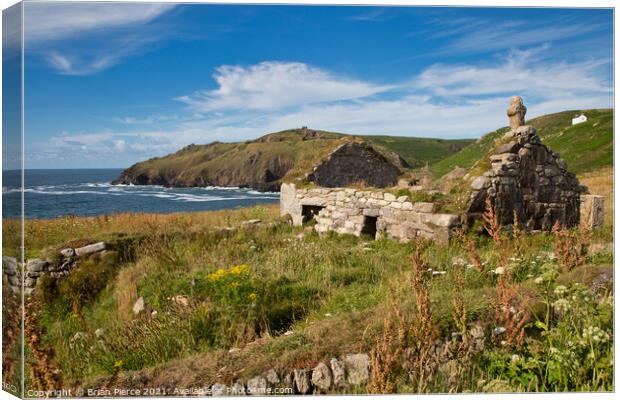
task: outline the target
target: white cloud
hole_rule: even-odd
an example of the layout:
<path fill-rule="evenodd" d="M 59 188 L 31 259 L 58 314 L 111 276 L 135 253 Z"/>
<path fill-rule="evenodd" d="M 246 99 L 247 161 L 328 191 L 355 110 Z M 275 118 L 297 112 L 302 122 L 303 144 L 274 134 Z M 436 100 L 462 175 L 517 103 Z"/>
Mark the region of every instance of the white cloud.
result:
<path fill-rule="evenodd" d="M 480 19 L 468 18 L 462 21 L 449 19 L 431 21 L 434 25 L 442 27 L 442 29 L 434 28 L 428 38 L 456 37 L 433 54 L 470 54 L 510 49 L 517 47 L 522 48 L 560 40 L 570 39 L 602 29 L 600 24 L 586 23 L 576 20 L 569 19 L 549 21 L 544 24 L 532 25 L 532 21 L 520 20 L 507 21 L 502 23 L 487 19 Z"/>
<path fill-rule="evenodd" d="M 169 4 L 125 3 L 29 2 L 25 4 L 24 20 L 25 28 L 25 48 L 27 52 L 40 55 L 56 73 L 67 75 L 89 75 L 97 73 L 116 65 L 123 59 L 145 50 L 148 45 L 160 41 L 167 34 L 165 29 L 156 29 L 153 25 L 155 19 L 175 7 Z"/>
<path fill-rule="evenodd" d="M 426 90 L 435 95 L 444 97 L 459 96 L 478 96 L 505 93 L 523 93 L 544 98 L 560 98 L 564 95 L 594 93 L 612 93 L 612 85 L 603 78 L 602 68 L 609 68 L 609 60 L 574 63 L 558 62 L 554 63 L 544 62 L 538 62 L 535 57 L 538 52 L 546 50 L 548 46 L 544 46 L 537 49 L 526 51 L 514 51 L 500 64 L 482 66 L 478 65 L 443 65 L 439 64 L 431 66 L 416 78 L 415 84 L 418 88 Z"/>
<path fill-rule="evenodd" d="M 213 77 L 218 85 L 218 89 L 196 92 L 192 95 L 182 96 L 177 99 L 184 102 L 196 110 L 204 112 L 220 110 L 248 109 L 253 110 L 266 110 L 297 106 L 308 104 L 353 99 L 370 96 L 389 89 L 389 87 L 373 84 L 343 77 L 338 77 L 318 68 L 301 63 L 293 62 L 264 62 L 248 67 L 226 65 L 218 67 Z"/>
<path fill-rule="evenodd" d="M 25 6 L 24 19 L 26 44 L 31 45 L 42 42 L 49 42 L 67 38 L 73 38 L 77 35 L 85 32 L 99 31 L 114 28 L 147 23 L 174 7 L 174 4 L 124 3 L 103 3 L 51 2 L 26 2 Z"/>
<path fill-rule="evenodd" d="M 528 108 L 528 118 L 565 110 L 609 107 L 613 105 L 612 86 L 608 79 L 611 64 L 596 62 L 568 63 L 540 62 L 536 55 L 545 52 L 545 47 L 524 52 L 515 51 L 495 64 L 449 65 L 433 65 L 411 79 L 388 86 L 346 78 L 299 63 L 262 63 L 257 66 L 218 69 L 219 88 L 198 100 L 194 97 L 186 114 L 169 122 L 165 130 L 159 120 L 149 125 L 156 129 L 131 131 L 71 134 L 59 135 L 41 146 L 57 151 L 97 158 L 105 162 L 120 156 L 119 152 L 133 162 L 175 151 L 188 144 L 252 139 L 266 133 L 302 126 L 358 134 L 388 134 L 392 135 L 449 138 L 476 137 L 507 124 L 505 112 L 510 96 L 517 94 L 524 97 Z M 278 84 L 274 74 L 263 75 L 264 71 L 284 71 L 284 83 Z M 126 116 L 125 123 L 151 122 Z M 210 111 L 201 117 L 194 114 L 195 110 Z M 303 91 L 287 97 L 287 91 Z M 353 89 L 348 85 L 354 81 Z"/>
<path fill-rule="evenodd" d="M 126 149 L 126 141 L 124 140 L 118 139 L 120 140 L 114 140 L 113 145 L 114 145 L 114 149 L 120 152 L 124 152 Z"/>

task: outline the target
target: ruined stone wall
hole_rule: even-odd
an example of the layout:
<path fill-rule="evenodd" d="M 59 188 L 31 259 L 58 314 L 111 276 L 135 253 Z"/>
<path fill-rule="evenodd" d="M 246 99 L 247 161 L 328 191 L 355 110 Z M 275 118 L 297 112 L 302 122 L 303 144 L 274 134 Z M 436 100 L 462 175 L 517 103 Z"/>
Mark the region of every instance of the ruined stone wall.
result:
<path fill-rule="evenodd" d="M 291 214 L 294 225 L 300 225 L 310 218 L 316 219 L 315 230 L 319 233 L 334 232 L 359 236 L 366 233 L 378 238 L 385 237 L 402 241 L 414 240 L 418 235 L 441 243 L 447 243 L 460 223 L 459 216 L 450 214 L 436 213 L 434 204 L 426 202 L 411 202 L 407 196 L 397 197 L 390 193 L 374 190 L 358 190 L 350 188 L 314 188 L 296 189 L 294 184 L 283 184 L 281 190 L 281 215 Z"/>
<path fill-rule="evenodd" d="M 474 179 L 471 185 L 473 189 L 467 211 L 471 221 L 480 218 L 485 210 L 487 197 L 491 197 L 494 210 L 498 215 L 502 225 L 512 225 L 515 212 L 519 223 L 531 230 L 550 230 L 557 221 L 568 227 L 578 225 L 580 218 L 580 195 L 588 189 L 580 185 L 575 175 L 569 171 L 566 162 L 542 143 L 533 126 L 520 126 L 506 133 L 507 142 L 497 147 L 490 157 L 491 168 L 481 176 Z"/>
<path fill-rule="evenodd" d="M 108 245 L 102 242 L 92 244 L 75 249 L 71 248 L 64 249 L 60 251 L 56 260 L 42 259 L 37 258 L 26 260 L 24 271 L 25 275 L 24 282 L 24 293 L 28 295 L 32 294 L 35 289 L 37 281 L 42 275 L 48 274 L 52 277 L 57 278 L 67 276 L 72 269 L 75 268 L 80 258 L 87 257 L 99 253 L 104 253 Z M 22 279 L 22 270 L 18 261 L 14 257 L 2 256 L 2 267 L 3 271 L 6 276 L 9 287 L 14 293 L 19 293 Z"/>
<path fill-rule="evenodd" d="M 399 176 L 402 172 L 396 165 L 366 143 L 358 143 L 354 142 L 344 144 L 336 149 L 323 161 L 314 167 L 312 172 L 308 174 L 307 180 L 323 187 L 342 187 L 361 182 L 373 187 L 386 187 L 395 185 Z"/>

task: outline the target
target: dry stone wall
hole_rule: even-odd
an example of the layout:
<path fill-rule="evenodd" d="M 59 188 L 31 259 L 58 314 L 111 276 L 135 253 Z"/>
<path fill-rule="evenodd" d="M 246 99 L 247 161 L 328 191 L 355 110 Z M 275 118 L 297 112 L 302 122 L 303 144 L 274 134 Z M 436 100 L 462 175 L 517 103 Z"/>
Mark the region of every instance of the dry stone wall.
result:
<path fill-rule="evenodd" d="M 34 292 L 38 278 L 45 274 L 49 274 L 51 277 L 58 278 L 68 275 L 73 268 L 75 268 L 80 258 L 90 256 L 97 253 L 102 253 L 107 250 L 108 245 L 102 242 L 92 244 L 75 249 L 69 248 L 60 250 L 58 259 L 55 261 L 44 259 L 35 258 L 26 261 L 24 271 L 25 275 L 24 282 L 24 292 L 27 296 Z M 22 277 L 22 269 L 19 262 L 14 257 L 2 256 L 2 269 L 7 278 L 7 282 L 12 292 L 17 293 L 20 292 Z"/>
<path fill-rule="evenodd" d="M 385 237 L 402 241 L 409 241 L 421 236 L 440 243 L 447 243 L 454 232 L 461 225 L 458 215 L 439 213 L 435 212 L 435 204 L 427 202 L 411 202 L 407 196 L 398 197 L 388 192 L 373 190 L 358 190 L 350 188 L 310 188 L 296 189 L 295 185 L 284 183 L 281 188 L 281 197 L 280 202 L 282 215 L 290 214 L 294 225 L 300 225 L 312 218 L 316 220 L 315 230 L 319 233 L 334 232 L 359 236 L 366 234 L 376 238 Z"/>

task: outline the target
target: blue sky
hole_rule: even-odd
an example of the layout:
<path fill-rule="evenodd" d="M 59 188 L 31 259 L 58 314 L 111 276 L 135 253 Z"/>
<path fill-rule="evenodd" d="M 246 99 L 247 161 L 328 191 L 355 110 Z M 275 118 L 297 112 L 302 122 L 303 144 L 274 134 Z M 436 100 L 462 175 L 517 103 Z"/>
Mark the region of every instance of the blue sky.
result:
<path fill-rule="evenodd" d="M 510 95 L 523 95 L 531 117 L 557 111 L 613 106 L 612 10 L 601 9 L 553 9 L 290 6 L 180 5 L 137 3 L 30 3 L 25 5 L 25 101 L 26 167 L 36 168 L 126 167 L 138 161 L 172 152 L 187 144 L 252 139 L 269 132 L 302 126 L 358 134 L 378 134 L 450 138 L 476 137 L 506 124 L 505 111 Z"/>

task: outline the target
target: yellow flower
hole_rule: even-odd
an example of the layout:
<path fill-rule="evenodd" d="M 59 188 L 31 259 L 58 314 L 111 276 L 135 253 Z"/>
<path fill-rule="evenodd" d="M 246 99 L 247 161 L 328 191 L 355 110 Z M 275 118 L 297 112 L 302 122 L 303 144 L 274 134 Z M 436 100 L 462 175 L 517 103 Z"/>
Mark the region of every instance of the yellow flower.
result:
<path fill-rule="evenodd" d="M 121 368 L 123 365 L 124 364 L 122 360 L 118 360 L 114 363 L 114 367 L 117 368 Z"/>
<path fill-rule="evenodd" d="M 251 301 L 256 301 L 258 296 L 257 295 L 257 294 L 253 292 L 254 293 L 249 294 L 249 296 L 248 296 Z"/>
<path fill-rule="evenodd" d="M 237 288 L 239 285 L 239 283 L 237 282 L 232 282 L 230 285 L 231 288 Z"/>

